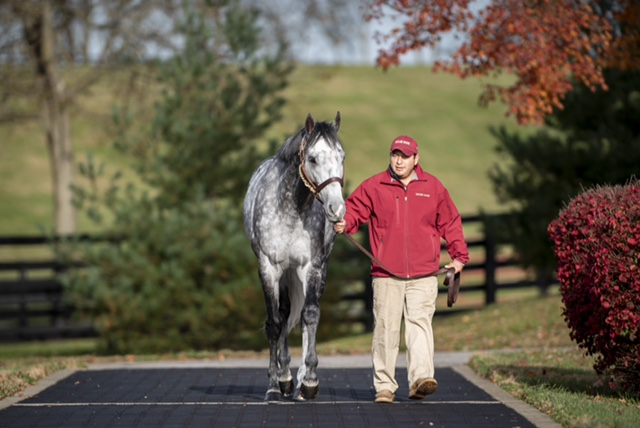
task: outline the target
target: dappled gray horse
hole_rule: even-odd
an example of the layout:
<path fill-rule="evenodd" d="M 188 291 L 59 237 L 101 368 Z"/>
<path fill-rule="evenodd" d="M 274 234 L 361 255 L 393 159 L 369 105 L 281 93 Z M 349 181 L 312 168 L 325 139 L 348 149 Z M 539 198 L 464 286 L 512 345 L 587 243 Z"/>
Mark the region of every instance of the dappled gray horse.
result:
<path fill-rule="evenodd" d="M 328 259 L 333 245 L 334 236 L 333 223 L 343 219 L 345 208 L 342 192 L 345 154 L 337 133 L 340 126 L 340 112 L 332 123 L 315 122 L 310 113 L 307 117 L 304 128 L 288 138 L 277 153 L 263 162 L 254 173 L 250 181 L 244 204 L 244 227 L 259 262 L 259 274 L 267 306 L 266 334 L 269 340 L 270 358 L 268 371 L 269 383 L 265 401 L 276 401 L 293 393 L 293 383 L 290 368 L 291 355 L 288 346 L 288 333 L 301 321 L 303 346 L 301 364 L 298 370 L 295 397 L 299 399 L 314 399 L 318 393 L 316 335 L 320 314 L 319 302 L 325 286 Z"/>

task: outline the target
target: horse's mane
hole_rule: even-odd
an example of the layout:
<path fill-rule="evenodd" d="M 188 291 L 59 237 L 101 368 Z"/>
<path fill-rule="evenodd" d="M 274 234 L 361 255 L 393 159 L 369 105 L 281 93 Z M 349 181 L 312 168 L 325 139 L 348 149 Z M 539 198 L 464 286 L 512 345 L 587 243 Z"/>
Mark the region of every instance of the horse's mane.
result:
<path fill-rule="evenodd" d="M 287 164 L 299 165 L 299 156 L 300 146 L 306 134 L 305 128 L 303 127 L 298 132 L 287 139 L 283 145 L 275 155 L 275 158 L 281 160 Z M 325 122 L 316 122 L 313 129 L 306 139 L 306 144 L 305 148 L 310 148 L 322 137 L 333 147 L 337 146 L 339 140 L 336 131 L 332 124 Z"/>

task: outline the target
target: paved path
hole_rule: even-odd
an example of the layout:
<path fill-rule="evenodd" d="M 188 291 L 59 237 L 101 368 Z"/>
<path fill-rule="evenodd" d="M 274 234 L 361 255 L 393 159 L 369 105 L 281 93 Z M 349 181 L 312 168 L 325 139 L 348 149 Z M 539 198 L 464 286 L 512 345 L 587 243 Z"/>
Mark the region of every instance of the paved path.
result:
<path fill-rule="evenodd" d="M 532 407 L 515 399 L 491 383 L 478 377 L 466 365 L 471 353 L 437 353 L 435 364 L 439 390 L 421 402 L 407 399 L 406 363 L 400 359 L 396 376 L 400 384 L 394 404 L 374 404 L 370 356 L 321 356 L 319 369 L 320 393 L 317 399 L 307 402 L 285 401 L 275 404 L 264 403 L 267 360 L 235 360 L 92 365 L 86 370 L 60 372 L 29 388 L 23 398 L 9 398 L 0 402 L 0 426 L 4 428 L 17 427 L 335 427 L 357 428 L 362 427 L 543 427 L 556 428 L 560 426 Z"/>

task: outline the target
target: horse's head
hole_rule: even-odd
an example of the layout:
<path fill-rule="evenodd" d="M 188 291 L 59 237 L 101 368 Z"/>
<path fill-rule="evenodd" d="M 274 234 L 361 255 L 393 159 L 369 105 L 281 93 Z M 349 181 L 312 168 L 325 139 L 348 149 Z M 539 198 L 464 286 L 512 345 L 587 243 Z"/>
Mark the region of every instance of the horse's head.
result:
<path fill-rule="evenodd" d="M 345 153 L 337 133 L 340 126 L 340 113 L 338 112 L 334 121 L 330 124 L 323 122 L 315 122 L 310 113 L 307 117 L 305 127 L 306 134 L 300 148 L 300 176 L 305 184 L 320 202 L 324 205 L 325 213 L 329 221 L 336 222 L 342 219 L 345 213 L 345 205 L 342 193 Z"/>

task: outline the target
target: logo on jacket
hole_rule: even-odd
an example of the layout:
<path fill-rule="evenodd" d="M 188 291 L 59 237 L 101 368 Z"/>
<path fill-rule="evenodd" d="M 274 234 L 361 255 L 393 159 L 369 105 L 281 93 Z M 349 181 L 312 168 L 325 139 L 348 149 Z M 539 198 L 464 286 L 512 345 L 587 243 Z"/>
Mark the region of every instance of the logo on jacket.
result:
<path fill-rule="evenodd" d="M 415 196 L 429 198 L 430 196 L 430 194 L 418 192 L 417 193 L 416 191 Z"/>

